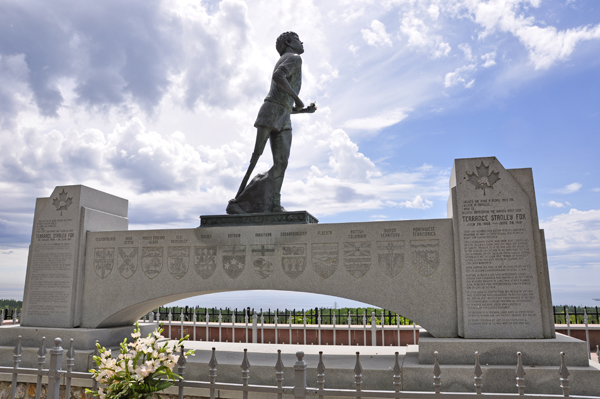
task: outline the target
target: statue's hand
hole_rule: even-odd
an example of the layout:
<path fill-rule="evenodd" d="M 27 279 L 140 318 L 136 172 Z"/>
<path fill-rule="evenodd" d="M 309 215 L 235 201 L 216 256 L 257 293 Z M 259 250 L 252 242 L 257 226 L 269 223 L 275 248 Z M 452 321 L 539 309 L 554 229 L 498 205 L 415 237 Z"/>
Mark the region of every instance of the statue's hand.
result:
<path fill-rule="evenodd" d="M 314 102 L 309 105 L 309 106 L 305 108 L 304 112 L 309 113 L 313 113 L 317 110 L 316 103 Z"/>

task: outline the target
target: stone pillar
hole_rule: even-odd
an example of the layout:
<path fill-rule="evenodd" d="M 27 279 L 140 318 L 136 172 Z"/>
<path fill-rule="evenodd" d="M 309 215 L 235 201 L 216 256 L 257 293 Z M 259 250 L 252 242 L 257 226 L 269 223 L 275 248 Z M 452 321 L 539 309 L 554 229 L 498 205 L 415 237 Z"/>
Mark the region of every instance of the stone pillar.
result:
<path fill-rule="evenodd" d="M 81 324 L 81 310 L 84 273 L 86 235 L 86 231 L 128 230 L 127 212 L 128 201 L 118 197 L 80 185 L 56 187 L 50 197 L 37 199 L 34 218 L 31 244 L 29 250 L 21 326 L 66 328 L 77 327 Z M 95 273 L 103 279 L 116 267 L 116 256 L 113 243 L 107 243 L 105 250 L 102 245 L 86 256 L 94 258 L 93 267 L 88 273 Z"/>
<path fill-rule="evenodd" d="M 455 260 L 458 324 L 459 335 L 465 338 L 552 338 L 554 334 L 548 269 L 542 232 L 539 228 L 532 173 L 531 169 L 505 169 L 495 157 L 455 159 L 450 182 L 451 194 L 448 206 L 449 217 L 453 219 L 455 249 Z"/>

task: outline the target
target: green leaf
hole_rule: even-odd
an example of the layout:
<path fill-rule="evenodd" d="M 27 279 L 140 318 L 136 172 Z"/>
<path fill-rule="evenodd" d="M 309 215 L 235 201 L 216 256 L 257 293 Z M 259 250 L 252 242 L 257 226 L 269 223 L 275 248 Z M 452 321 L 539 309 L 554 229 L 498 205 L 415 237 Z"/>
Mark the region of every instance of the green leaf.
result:
<path fill-rule="evenodd" d="M 169 381 L 161 380 L 157 385 L 156 383 L 156 387 L 157 391 L 161 391 L 165 389 L 174 385 L 174 383 Z"/>
<path fill-rule="evenodd" d="M 143 352 L 141 352 L 137 354 L 137 356 L 133 359 L 133 363 L 134 367 L 138 364 L 140 358 L 143 354 Z"/>

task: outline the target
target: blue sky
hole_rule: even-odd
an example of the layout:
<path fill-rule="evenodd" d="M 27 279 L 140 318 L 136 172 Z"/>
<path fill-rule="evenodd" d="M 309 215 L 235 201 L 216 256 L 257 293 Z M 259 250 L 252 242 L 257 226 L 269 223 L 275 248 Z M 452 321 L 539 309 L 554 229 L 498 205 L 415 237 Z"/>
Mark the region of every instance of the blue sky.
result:
<path fill-rule="evenodd" d="M 0 297 L 21 298 L 36 197 L 48 196 L 56 185 L 82 184 L 129 199 L 130 229 L 196 227 L 199 215 L 223 213 L 227 201 L 234 196 L 249 159 L 254 139 L 253 121 L 267 90 L 276 55 L 274 40 L 282 31 L 295 30 L 305 43 L 302 97 L 305 103 L 317 100 L 318 113 L 293 117 L 294 144 L 282 196 L 282 205 L 291 210 L 307 209 L 323 222 L 445 218 L 450 170 L 455 158 L 496 156 L 506 168 L 533 167 L 541 226 L 546 233 L 554 303 L 598 305 L 591 298 L 600 298 L 600 156 L 600 4 L 595 0 L 412 0 L 250 1 L 117 1 L 90 2 L 6 0 L 0 3 L 0 185 L 4 196 L 0 210 Z M 331 307 L 336 299 L 283 294 L 290 303 L 315 301 Z M 269 294 L 238 294 L 243 302 L 268 303 Z M 270 168 L 270 155 L 264 155 L 255 171 Z"/>

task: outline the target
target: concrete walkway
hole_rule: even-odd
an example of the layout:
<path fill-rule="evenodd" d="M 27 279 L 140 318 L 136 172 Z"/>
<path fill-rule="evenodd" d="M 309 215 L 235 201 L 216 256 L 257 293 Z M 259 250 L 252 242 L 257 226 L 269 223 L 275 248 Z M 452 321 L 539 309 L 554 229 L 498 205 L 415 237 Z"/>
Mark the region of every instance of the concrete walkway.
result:
<path fill-rule="evenodd" d="M 399 352 L 399 361 L 401 366 L 408 347 L 356 346 L 300 345 L 233 343 L 190 341 L 185 343 L 185 348 L 197 350 L 195 355 L 188 358 L 188 363 L 208 363 L 212 353 L 212 348 L 216 347 L 216 357 L 219 364 L 236 365 L 241 365 L 243 358 L 243 350 L 247 349 L 250 363 L 254 366 L 275 366 L 277 359 L 277 350 L 282 350 L 282 361 L 286 367 L 292 367 L 297 360 L 296 352 L 301 351 L 305 354 L 304 359 L 307 363 L 309 368 L 316 368 L 319 360 L 319 351 L 323 351 L 323 360 L 326 367 L 333 369 L 354 369 L 356 362 L 356 352 L 360 352 L 360 361 L 363 368 L 367 370 L 390 370 L 394 367 L 395 359 L 395 352 Z"/>

